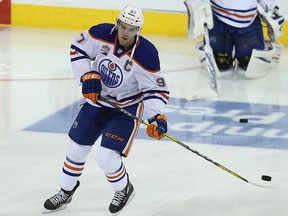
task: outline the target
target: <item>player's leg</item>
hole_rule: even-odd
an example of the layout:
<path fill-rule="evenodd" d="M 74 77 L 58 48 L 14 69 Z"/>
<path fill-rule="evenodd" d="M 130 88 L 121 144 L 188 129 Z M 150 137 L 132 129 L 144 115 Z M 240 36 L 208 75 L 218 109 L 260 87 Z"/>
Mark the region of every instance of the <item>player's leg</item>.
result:
<path fill-rule="evenodd" d="M 245 75 L 251 60 L 253 61 L 253 58 L 251 58 L 253 51 L 254 50 L 264 50 L 265 47 L 264 42 L 264 37 L 261 22 L 258 16 L 255 20 L 249 27 L 238 29 L 234 39 L 235 41 L 235 57 L 238 61 L 238 66 L 237 73 L 240 75 Z"/>
<path fill-rule="evenodd" d="M 133 198 L 135 194 L 133 186 L 129 180 L 128 175 L 126 171 L 126 168 L 122 160 L 120 152 L 119 152 L 100 146 L 97 151 L 97 156 L 96 154 L 97 162 L 98 166 L 103 170 L 107 179 L 110 183 L 115 193 L 108 210 L 112 213 L 119 213 L 126 204 Z"/>
<path fill-rule="evenodd" d="M 269 40 L 265 40 L 265 46 L 264 50 L 257 49 L 253 49 L 252 54 L 251 54 L 247 68 L 245 70 L 240 68 L 238 68 L 237 72 L 240 76 L 244 76 L 247 78 L 257 78 L 266 75 L 269 71 L 277 66 L 280 59 L 281 53 L 283 46 L 280 44 L 276 42 L 272 42 Z"/>
<path fill-rule="evenodd" d="M 71 140 L 68 145 L 68 149 L 67 153 L 62 170 L 61 176 L 60 187 L 61 188 L 58 192 L 44 202 L 44 208 L 49 211 L 54 210 L 61 208 L 62 209 L 66 207 L 68 203 L 70 203 L 73 195 L 76 190 L 80 184 L 79 180 L 78 180 L 82 173 L 85 164 L 86 158 L 92 147 L 88 145 L 80 145 Z"/>
<path fill-rule="evenodd" d="M 86 103 L 82 107 L 69 132 L 71 140 L 68 144 L 68 148 L 61 175 L 60 188 L 59 192 L 54 195 L 45 201 L 44 208 L 48 211 L 44 211 L 44 213 L 51 211 L 65 208 L 67 204 L 71 202 L 73 195 L 77 188 L 80 184 L 79 179 L 84 169 L 85 162 L 88 155 L 91 150 L 92 146 L 96 140 L 99 136 L 103 128 L 105 121 L 101 116 L 101 110 Z"/>
<path fill-rule="evenodd" d="M 137 133 L 139 128 L 140 123 L 120 111 L 115 109 L 111 116 L 111 120 L 107 124 L 106 128 L 104 129 L 101 144 L 97 152 L 97 162 L 99 166 L 103 171 L 107 179 L 110 183 L 115 193 L 108 210 L 116 216 L 135 195 L 134 188 L 130 181 L 127 173 L 126 168 L 122 160 L 122 156 L 127 157 L 130 151 L 132 144 Z M 138 104 L 134 105 L 124 108 L 128 111 L 134 115 L 138 116 L 139 118 L 142 117 L 143 103 Z"/>
<path fill-rule="evenodd" d="M 231 73 L 233 65 L 233 58 L 232 54 L 233 50 L 233 43 L 231 35 L 231 31 L 230 27 L 216 18 L 214 18 L 214 28 L 210 30 L 209 31 L 210 45 L 213 51 L 214 57 L 220 74 L 216 74 L 219 76 L 224 76 L 231 75 Z M 205 63 L 206 65 L 206 62 L 204 50 L 204 46 L 205 42 L 203 43 L 199 42 L 196 48 L 197 49 L 197 53 L 204 68 L 206 68 Z"/>

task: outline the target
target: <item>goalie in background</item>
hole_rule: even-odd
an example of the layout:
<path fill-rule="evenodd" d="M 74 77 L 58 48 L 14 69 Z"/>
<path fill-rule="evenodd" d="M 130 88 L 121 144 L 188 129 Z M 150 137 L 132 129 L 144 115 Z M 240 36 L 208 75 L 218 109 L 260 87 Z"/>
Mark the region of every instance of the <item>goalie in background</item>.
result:
<path fill-rule="evenodd" d="M 231 76 L 235 73 L 240 76 L 244 76 L 248 78 L 255 78 L 265 75 L 269 69 L 275 67 L 279 61 L 282 48 L 282 45 L 275 41 L 282 35 L 282 27 L 284 23 L 284 17 L 279 14 L 279 10 L 274 0 L 231 1 L 227 0 L 185 0 L 184 3 L 187 9 L 188 15 L 188 39 L 193 40 L 204 34 L 204 26 L 208 26 L 209 32 L 210 45 L 213 51 L 216 64 L 216 77 Z M 196 47 L 197 53 L 204 68 L 206 68 L 206 59 L 204 51 L 205 40 L 198 42 Z M 267 25 L 267 33 L 270 39 L 265 39 L 261 21 Z"/>

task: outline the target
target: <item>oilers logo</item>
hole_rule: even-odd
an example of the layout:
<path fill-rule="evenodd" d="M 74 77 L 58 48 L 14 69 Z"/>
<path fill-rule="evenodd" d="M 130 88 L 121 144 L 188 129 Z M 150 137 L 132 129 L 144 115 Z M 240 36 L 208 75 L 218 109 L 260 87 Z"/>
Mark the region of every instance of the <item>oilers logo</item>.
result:
<path fill-rule="evenodd" d="M 115 88 L 117 87 L 122 83 L 123 79 L 123 73 L 120 67 L 109 59 L 103 59 L 99 64 L 99 72 L 101 75 L 101 79 L 104 85 L 105 85 L 110 88 Z"/>

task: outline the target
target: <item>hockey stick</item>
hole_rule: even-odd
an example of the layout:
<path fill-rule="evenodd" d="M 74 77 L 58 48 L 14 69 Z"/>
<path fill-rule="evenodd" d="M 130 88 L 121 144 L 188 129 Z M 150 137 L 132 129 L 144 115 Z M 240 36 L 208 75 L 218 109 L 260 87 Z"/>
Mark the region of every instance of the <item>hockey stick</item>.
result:
<path fill-rule="evenodd" d="M 216 77 L 216 73 L 218 69 L 215 61 L 212 49 L 210 45 L 210 41 L 209 37 L 208 28 L 205 23 L 204 28 L 204 34 L 205 42 L 204 51 L 206 56 L 207 68 L 208 71 L 210 88 L 216 92 L 218 95 L 218 89 Z"/>
<path fill-rule="evenodd" d="M 164 136 L 178 144 L 195 154 L 201 157 L 207 161 L 210 162 L 215 165 L 219 168 L 227 172 L 237 178 L 247 183 L 251 184 L 255 186 L 266 188 L 274 188 L 272 187 L 258 184 L 250 181 L 224 166 L 219 163 L 214 161 L 206 156 L 195 150 L 191 148 L 187 145 L 177 139 L 166 133 L 164 133 Z M 117 109 L 121 112 L 127 115 L 143 124 L 147 126 L 149 126 L 149 123 L 140 118 L 139 118 L 126 110 L 118 106 L 107 99 L 99 95 L 99 100 L 101 100 L 108 104 Z"/>

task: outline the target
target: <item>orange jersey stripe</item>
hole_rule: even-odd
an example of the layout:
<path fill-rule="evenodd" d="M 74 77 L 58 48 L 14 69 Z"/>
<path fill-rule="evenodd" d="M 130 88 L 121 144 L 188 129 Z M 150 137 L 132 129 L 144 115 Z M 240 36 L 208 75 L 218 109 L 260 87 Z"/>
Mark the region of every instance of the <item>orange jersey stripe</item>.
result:
<path fill-rule="evenodd" d="M 71 50 L 70 55 L 75 55 L 80 53 L 77 51 L 72 51 Z"/>
<path fill-rule="evenodd" d="M 132 100 L 130 100 L 124 103 L 114 103 L 115 105 L 120 106 L 126 106 L 126 105 L 131 103 L 137 100 L 141 97 L 143 96 L 140 96 Z"/>
<path fill-rule="evenodd" d="M 130 136 L 129 142 L 128 142 L 124 152 L 124 155 L 127 157 L 128 156 L 132 146 L 134 140 L 137 134 L 137 132 L 139 128 L 139 121 L 135 121 L 136 126 L 135 127 L 131 137 Z M 144 107 L 144 103 L 142 102 L 140 103 L 139 112 L 138 111 L 137 116 L 139 119 L 142 115 Z"/>
<path fill-rule="evenodd" d="M 254 14 L 244 15 L 235 14 L 227 11 L 227 10 L 221 8 L 215 7 L 217 6 L 212 6 L 212 8 L 216 10 L 221 11 L 221 12 L 226 14 L 229 15 L 239 18 L 251 18 L 255 15 Z"/>
<path fill-rule="evenodd" d="M 168 95 L 164 93 L 161 93 L 159 94 L 167 100 L 169 99 L 169 96 Z"/>

